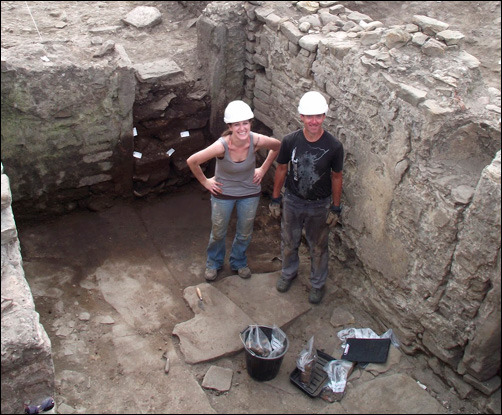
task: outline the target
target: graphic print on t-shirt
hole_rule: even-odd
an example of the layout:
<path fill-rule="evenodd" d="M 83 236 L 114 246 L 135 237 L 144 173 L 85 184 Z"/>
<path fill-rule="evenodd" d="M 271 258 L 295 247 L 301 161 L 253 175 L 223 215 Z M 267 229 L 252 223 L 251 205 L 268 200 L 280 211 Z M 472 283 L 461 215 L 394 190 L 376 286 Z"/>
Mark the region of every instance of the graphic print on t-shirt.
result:
<path fill-rule="evenodd" d="M 294 180 L 298 182 L 298 191 L 302 197 L 307 198 L 309 189 L 312 189 L 315 183 L 321 179 L 322 175 L 320 176 L 316 168 L 316 166 L 323 156 L 329 152 L 329 150 L 316 147 L 312 147 L 309 149 L 314 151 L 307 151 L 296 157 L 296 148 L 293 149 L 291 160 L 294 176 Z M 327 173 L 324 171 L 323 175 Z"/>

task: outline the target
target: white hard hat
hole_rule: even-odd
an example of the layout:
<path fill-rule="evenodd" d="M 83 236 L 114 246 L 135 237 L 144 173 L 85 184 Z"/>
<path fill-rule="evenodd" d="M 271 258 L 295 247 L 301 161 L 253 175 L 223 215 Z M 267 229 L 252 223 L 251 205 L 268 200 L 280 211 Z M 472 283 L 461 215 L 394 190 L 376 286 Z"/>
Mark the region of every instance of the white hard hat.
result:
<path fill-rule="evenodd" d="M 314 91 L 309 91 L 303 95 L 299 102 L 298 111 L 301 115 L 311 115 L 326 114 L 328 110 L 328 105 L 323 95 L 318 92 Z"/>
<path fill-rule="evenodd" d="M 254 118 L 254 114 L 248 104 L 241 100 L 237 100 L 229 103 L 226 108 L 224 114 L 224 122 L 227 124 L 248 120 Z"/>

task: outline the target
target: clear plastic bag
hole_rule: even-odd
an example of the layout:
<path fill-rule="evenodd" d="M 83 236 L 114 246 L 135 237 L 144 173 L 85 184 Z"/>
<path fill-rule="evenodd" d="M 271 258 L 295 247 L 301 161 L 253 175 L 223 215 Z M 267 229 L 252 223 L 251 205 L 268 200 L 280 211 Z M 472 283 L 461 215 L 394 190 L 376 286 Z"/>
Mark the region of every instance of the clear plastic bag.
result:
<path fill-rule="evenodd" d="M 316 351 L 314 347 L 314 336 L 312 336 L 308 342 L 306 346 L 300 353 L 297 359 L 297 368 L 301 371 L 300 379 L 302 383 L 309 384 L 311 381 L 315 366 L 318 357 Z"/>
<path fill-rule="evenodd" d="M 328 362 L 327 362 L 323 369 L 328 375 L 328 380 L 322 390 L 320 396 L 323 399 L 330 402 L 340 401 L 344 396 L 347 380 L 353 369 L 355 363 L 343 360 L 333 360 Z"/>
<path fill-rule="evenodd" d="M 257 325 L 251 325 L 249 331 L 245 345 L 247 349 L 253 353 L 258 356 L 265 357 L 269 356 L 272 350 L 272 347 L 268 338 L 261 328 Z"/>
<path fill-rule="evenodd" d="M 363 328 L 359 329 L 353 328 L 348 328 L 339 331 L 337 335 L 342 342 L 341 347 L 345 348 L 347 338 L 390 338 L 392 344 L 396 347 L 400 347 L 399 339 L 394 334 L 392 329 L 388 330 L 380 336 L 375 333 L 374 331 L 369 328 Z"/>
<path fill-rule="evenodd" d="M 272 349 L 269 356 L 271 358 L 278 356 L 283 352 L 286 346 L 286 336 L 284 332 L 278 327 L 275 324 L 272 329 L 270 344 Z"/>

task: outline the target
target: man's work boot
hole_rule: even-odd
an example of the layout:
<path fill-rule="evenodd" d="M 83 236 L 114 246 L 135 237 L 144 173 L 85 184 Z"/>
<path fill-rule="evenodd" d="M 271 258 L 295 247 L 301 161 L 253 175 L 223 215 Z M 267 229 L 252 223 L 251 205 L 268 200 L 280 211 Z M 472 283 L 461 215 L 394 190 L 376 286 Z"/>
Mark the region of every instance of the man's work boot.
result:
<path fill-rule="evenodd" d="M 310 291 L 309 298 L 309 302 L 313 304 L 317 304 L 321 302 L 323 296 L 323 292 L 324 293 L 322 288 L 316 288 L 312 287 Z"/>
<path fill-rule="evenodd" d="M 276 288 L 278 292 L 284 292 L 288 291 L 293 281 L 293 279 L 287 279 L 282 276 L 277 280 Z"/>

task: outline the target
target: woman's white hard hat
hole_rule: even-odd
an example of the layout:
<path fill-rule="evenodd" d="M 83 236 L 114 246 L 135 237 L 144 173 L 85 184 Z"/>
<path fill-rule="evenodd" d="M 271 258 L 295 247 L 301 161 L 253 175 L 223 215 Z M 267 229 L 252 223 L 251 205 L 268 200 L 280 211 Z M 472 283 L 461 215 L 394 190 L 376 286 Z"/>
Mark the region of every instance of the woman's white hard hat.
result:
<path fill-rule="evenodd" d="M 328 110 L 328 105 L 326 100 L 323 95 L 316 91 L 309 91 L 302 96 L 299 103 L 298 110 L 299 114 L 304 115 L 311 115 L 326 114 Z"/>
<path fill-rule="evenodd" d="M 229 103 L 226 108 L 224 114 L 224 122 L 227 124 L 248 120 L 254 118 L 254 114 L 248 104 L 240 100 L 236 100 Z"/>

